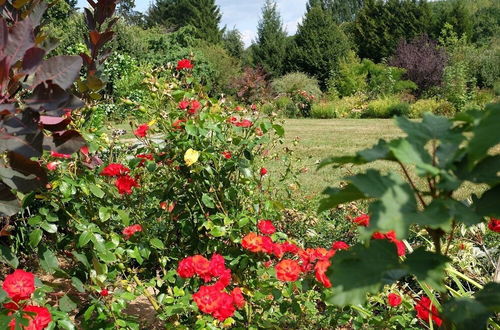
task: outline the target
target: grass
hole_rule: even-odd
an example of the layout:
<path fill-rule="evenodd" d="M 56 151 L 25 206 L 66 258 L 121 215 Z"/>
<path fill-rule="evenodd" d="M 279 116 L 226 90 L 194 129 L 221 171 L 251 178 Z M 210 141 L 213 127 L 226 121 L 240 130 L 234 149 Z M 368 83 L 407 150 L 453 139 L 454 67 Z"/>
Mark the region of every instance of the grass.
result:
<path fill-rule="evenodd" d="M 403 135 L 402 131 L 397 127 L 392 119 L 333 119 L 329 120 L 319 119 L 288 119 L 285 123 L 287 146 L 291 147 L 291 141 L 298 137 L 299 143 L 293 147 L 294 155 L 307 171 L 298 177 L 302 192 L 306 195 L 316 195 L 329 186 L 338 186 L 344 176 L 361 171 L 367 167 L 361 166 L 354 167 L 348 166 L 337 169 L 328 167 L 316 172 L 317 163 L 325 158 L 335 155 L 340 156 L 353 154 L 357 151 L 370 147 L 380 139 L 392 139 Z M 386 162 L 377 162 L 376 167 L 384 171 L 393 170 L 398 170 L 398 167 Z"/>

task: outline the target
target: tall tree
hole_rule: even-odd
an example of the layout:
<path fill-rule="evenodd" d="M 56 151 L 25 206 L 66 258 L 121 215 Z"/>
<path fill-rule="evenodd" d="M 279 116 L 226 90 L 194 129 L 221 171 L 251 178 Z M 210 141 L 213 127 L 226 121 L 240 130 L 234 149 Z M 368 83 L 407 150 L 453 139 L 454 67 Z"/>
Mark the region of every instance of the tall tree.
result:
<path fill-rule="evenodd" d="M 283 27 L 283 24 L 275 2 L 271 0 L 266 0 L 266 1 L 262 9 L 262 16 L 258 24 L 257 31 L 257 38 L 255 42 L 254 52 L 253 56 L 254 56 L 255 63 L 263 67 L 269 75 L 275 77 L 281 75 L 284 71 L 284 63 L 286 55 L 286 42 L 287 34 Z"/>
<path fill-rule="evenodd" d="M 147 19 L 148 25 L 161 25 L 174 30 L 188 25 L 195 26 L 197 37 L 212 43 L 220 43 L 224 29 L 219 29 L 219 25 L 222 17 L 219 6 L 215 5 L 215 0 L 158 0 L 148 9 Z"/>
<path fill-rule="evenodd" d="M 359 50 L 359 55 L 364 58 L 369 58 L 375 61 L 379 61 L 392 55 L 399 41 L 403 39 L 410 40 L 419 35 L 427 33 L 430 28 L 429 22 L 431 17 L 428 5 L 425 0 L 418 1 L 414 0 L 366 0 L 364 7 L 358 14 L 354 23 L 353 30 L 354 38 Z"/>
<path fill-rule="evenodd" d="M 363 8 L 365 0 L 323 0 L 325 4 L 324 5 L 325 8 L 331 11 L 333 16 L 335 20 L 338 24 L 346 22 L 353 22 L 358 12 Z"/>
<path fill-rule="evenodd" d="M 340 60 L 346 56 L 349 50 L 349 44 L 348 39 L 336 23 L 328 10 L 324 9 L 321 3 L 313 0 L 308 3 L 308 10 L 302 22 L 299 26 L 293 42 L 293 51 L 291 51 L 291 61 L 296 70 L 304 72 L 314 76 L 319 79 L 322 89 L 326 89 L 329 78 L 338 71 Z"/>
<path fill-rule="evenodd" d="M 235 28 L 231 30 L 226 30 L 223 35 L 222 40 L 223 46 L 230 55 L 236 58 L 241 59 L 243 55 L 244 49 L 244 43 L 241 34 L 239 30 Z"/>

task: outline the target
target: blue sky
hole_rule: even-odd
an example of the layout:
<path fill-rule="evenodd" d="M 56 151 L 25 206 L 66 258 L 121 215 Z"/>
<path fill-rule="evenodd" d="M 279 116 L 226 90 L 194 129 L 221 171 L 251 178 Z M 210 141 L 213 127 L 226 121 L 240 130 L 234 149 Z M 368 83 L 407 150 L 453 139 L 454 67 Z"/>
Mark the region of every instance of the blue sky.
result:
<path fill-rule="evenodd" d="M 236 27 L 242 34 L 245 43 L 247 47 L 255 37 L 256 33 L 256 28 L 261 14 L 261 10 L 264 0 L 216 0 L 216 2 L 221 8 L 223 15 L 222 22 L 222 26 L 227 25 L 228 28 Z M 285 26 L 288 33 L 292 35 L 296 32 L 297 24 L 301 21 L 305 8 L 306 0 L 276 0 L 277 4 Z M 151 2 L 150 0 L 136 0 L 136 10 L 143 12 L 147 10 Z M 83 7 L 87 2 L 84 0 L 78 0 L 79 7 Z"/>

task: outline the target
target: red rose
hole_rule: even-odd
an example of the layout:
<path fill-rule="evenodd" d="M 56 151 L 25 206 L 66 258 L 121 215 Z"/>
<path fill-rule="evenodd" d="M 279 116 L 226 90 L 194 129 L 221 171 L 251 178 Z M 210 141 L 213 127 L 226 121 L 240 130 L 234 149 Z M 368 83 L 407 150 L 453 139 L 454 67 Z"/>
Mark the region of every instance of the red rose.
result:
<path fill-rule="evenodd" d="M 101 172 L 100 175 L 105 176 L 114 177 L 128 174 L 130 171 L 130 169 L 120 164 L 114 163 L 107 165 Z"/>
<path fill-rule="evenodd" d="M 402 303 L 402 299 L 399 295 L 394 293 L 390 293 L 387 298 L 388 300 L 389 305 L 393 307 L 397 307 L 398 306 Z"/>
<path fill-rule="evenodd" d="M 249 120 L 245 119 L 240 121 L 234 124 L 237 126 L 238 127 L 248 128 L 252 126 L 254 124 Z"/>
<path fill-rule="evenodd" d="M 179 263 L 177 270 L 178 275 L 183 278 L 190 278 L 194 276 L 195 272 L 193 264 L 193 257 L 188 257 L 184 259 Z"/>
<path fill-rule="evenodd" d="M 192 60 L 186 59 L 181 59 L 183 60 L 179 60 L 177 64 L 176 70 L 179 71 L 186 69 L 186 70 L 191 69 L 193 69 L 193 65 L 191 61 Z"/>
<path fill-rule="evenodd" d="M 232 153 L 229 151 L 223 151 L 221 154 L 224 158 L 229 159 L 233 158 L 232 157 Z"/>
<path fill-rule="evenodd" d="M 301 269 L 299 265 L 296 261 L 288 259 L 285 259 L 278 263 L 275 267 L 276 273 L 276 277 L 281 281 L 289 282 L 293 282 L 298 280 L 301 272 Z"/>
<path fill-rule="evenodd" d="M 140 187 L 138 183 L 131 177 L 128 175 L 123 175 L 118 178 L 115 183 L 115 186 L 118 188 L 119 194 L 123 195 L 126 194 L 130 195 L 132 192 L 132 188 L 135 187 Z"/>
<path fill-rule="evenodd" d="M 210 268 L 210 274 L 215 277 L 219 277 L 223 275 L 226 269 L 225 264 L 225 260 L 223 256 L 219 254 L 215 253 L 211 257 L 209 266 Z"/>
<path fill-rule="evenodd" d="M 141 124 L 134 132 L 134 135 L 138 137 L 142 138 L 146 137 L 147 133 L 150 128 L 149 125 L 145 124 Z"/>
<path fill-rule="evenodd" d="M 299 250 L 299 247 L 292 243 L 288 242 L 284 242 L 281 246 L 284 252 L 286 253 L 297 254 Z"/>
<path fill-rule="evenodd" d="M 235 306 L 239 309 L 243 308 L 245 305 L 245 300 L 243 296 L 242 291 L 239 287 L 237 287 L 232 290 L 231 295 L 233 299 L 234 303 Z"/>
<path fill-rule="evenodd" d="M 389 232 L 385 234 L 378 232 L 374 233 L 372 236 L 373 239 L 386 239 L 395 244 L 397 248 L 398 257 L 399 256 L 404 256 L 406 253 L 406 247 L 403 241 L 398 240 L 394 231 L 389 231 Z"/>
<path fill-rule="evenodd" d="M 22 318 L 29 320 L 28 325 L 26 326 L 21 326 L 22 329 L 31 330 L 43 330 L 49 325 L 52 320 L 51 315 L 48 309 L 44 307 L 34 306 L 29 305 L 22 310 L 25 312 L 33 313 L 36 315 L 30 314 L 24 314 Z M 14 318 L 9 324 L 10 330 L 16 329 L 16 323 Z"/>
<path fill-rule="evenodd" d="M 429 322 L 429 313 L 430 315 L 432 320 L 439 326 L 441 326 L 442 322 L 442 321 L 439 317 L 439 313 L 436 307 L 433 305 L 431 300 L 427 297 L 423 297 L 419 300 L 418 300 L 416 306 L 415 304 L 415 309 L 417 313 L 417 317 L 426 322 Z"/>
<path fill-rule="evenodd" d="M 103 288 L 100 292 L 100 295 L 103 297 L 105 297 L 109 295 L 109 291 L 108 290 L 104 288 L 104 290 Z"/>
<path fill-rule="evenodd" d="M 255 253 L 263 251 L 262 250 L 262 237 L 260 236 L 255 233 L 252 232 L 248 234 L 243 238 L 241 243 L 243 248 Z"/>
<path fill-rule="evenodd" d="M 184 100 L 180 102 L 179 101 L 178 107 L 179 109 L 184 110 L 188 108 L 189 106 L 189 102 L 188 100 Z"/>
<path fill-rule="evenodd" d="M 206 282 L 210 281 L 211 279 L 210 271 L 211 269 L 210 261 L 204 257 L 200 255 L 196 255 L 192 257 L 193 268 L 196 274 L 199 276 Z"/>
<path fill-rule="evenodd" d="M 353 222 L 359 226 L 363 226 L 365 227 L 369 226 L 370 220 L 370 216 L 366 214 L 362 214 L 354 219 Z"/>
<path fill-rule="evenodd" d="M 218 300 L 220 292 L 219 290 L 212 286 L 201 286 L 198 292 L 192 295 L 193 299 L 201 311 L 208 314 L 212 314 L 219 306 L 219 302 Z"/>
<path fill-rule="evenodd" d="M 218 301 L 218 308 L 213 312 L 212 316 L 220 321 L 223 321 L 228 318 L 234 315 L 235 309 L 233 298 L 231 295 L 225 292 L 219 292 L 217 297 Z"/>
<path fill-rule="evenodd" d="M 127 227 L 123 229 L 122 233 L 125 237 L 125 239 L 129 239 L 132 236 L 137 232 L 142 232 L 143 229 L 141 225 L 137 224 L 136 225 L 132 225 Z"/>
<path fill-rule="evenodd" d="M 314 268 L 315 270 L 315 278 L 327 288 L 330 288 L 332 285 L 326 273 L 331 264 L 332 263 L 328 260 L 321 260 L 316 263 L 316 264 Z"/>
<path fill-rule="evenodd" d="M 49 162 L 46 166 L 49 171 L 53 171 L 57 169 L 59 162 L 55 161 L 53 162 Z"/>
<path fill-rule="evenodd" d="M 346 243 L 342 241 L 337 241 L 333 243 L 332 244 L 331 249 L 336 251 L 337 250 L 345 250 L 349 249 L 350 246 Z"/>
<path fill-rule="evenodd" d="M 257 225 L 260 232 L 265 235 L 271 235 L 275 233 L 276 231 L 276 229 L 271 220 L 260 220 Z"/>
<path fill-rule="evenodd" d="M 492 231 L 498 233 L 500 233 L 500 219 L 491 218 L 488 224 L 488 228 Z"/>
<path fill-rule="evenodd" d="M 34 274 L 25 271 L 20 269 L 17 269 L 12 273 L 6 276 L 2 286 L 3 289 L 13 301 L 17 302 L 21 300 L 29 299 L 35 290 Z"/>
<path fill-rule="evenodd" d="M 235 117 L 233 116 L 229 118 L 228 119 L 227 121 L 232 124 L 236 124 L 238 121 L 239 120 Z"/>
<path fill-rule="evenodd" d="M 268 171 L 267 169 L 263 167 L 263 168 L 260 169 L 260 174 L 261 176 L 265 176 L 268 172 Z"/>
<path fill-rule="evenodd" d="M 201 108 L 202 106 L 200 102 L 196 100 L 192 100 L 194 101 L 191 101 L 189 106 L 188 113 L 192 115 L 196 114 Z"/>
<path fill-rule="evenodd" d="M 71 157 L 71 155 L 69 154 L 64 154 L 53 151 L 51 151 L 51 156 L 55 158 L 70 159 Z"/>
<path fill-rule="evenodd" d="M 345 250 L 349 248 L 349 245 L 346 243 L 342 241 L 337 241 L 332 244 L 332 249 L 335 250 Z"/>
<path fill-rule="evenodd" d="M 273 253 L 275 246 L 275 245 L 271 238 L 267 236 L 261 236 L 261 251 L 265 253 Z"/>
<path fill-rule="evenodd" d="M 176 121 L 172 123 L 172 128 L 175 130 L 182 130 L 183 128 L 183 126 L 182 125 L 187 121 L 184 119 L 180 119 L 176 120 Z"/>
<path fill-rule="evenodd" d="M 89 152 L 89 150 L 88 146 L 84 146 L 80 148 L 80 151 L 83 155 L 88 156 Z"/>

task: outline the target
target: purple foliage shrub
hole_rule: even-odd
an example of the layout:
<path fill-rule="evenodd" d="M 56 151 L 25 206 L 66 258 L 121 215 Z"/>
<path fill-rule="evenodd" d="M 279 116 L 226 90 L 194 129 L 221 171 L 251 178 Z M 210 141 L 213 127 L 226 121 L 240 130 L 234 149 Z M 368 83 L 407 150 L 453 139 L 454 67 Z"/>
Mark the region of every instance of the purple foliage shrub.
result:
<path fill-rule="evenodd" d="M 414 39 L 410 42 L 403 40 L 399 43 L 395 53 L 390 60 L 388 64 L 394 66 L 406 69 L 406 78 L 414 82 L 418 85 L 420 92 L 428 89 L 432 87 L 441 85 L 445 66 L 447 61 L 447 55 L 444 49 L 439 48 L 436 42 L 426 35 L 422 35 Z"/>

